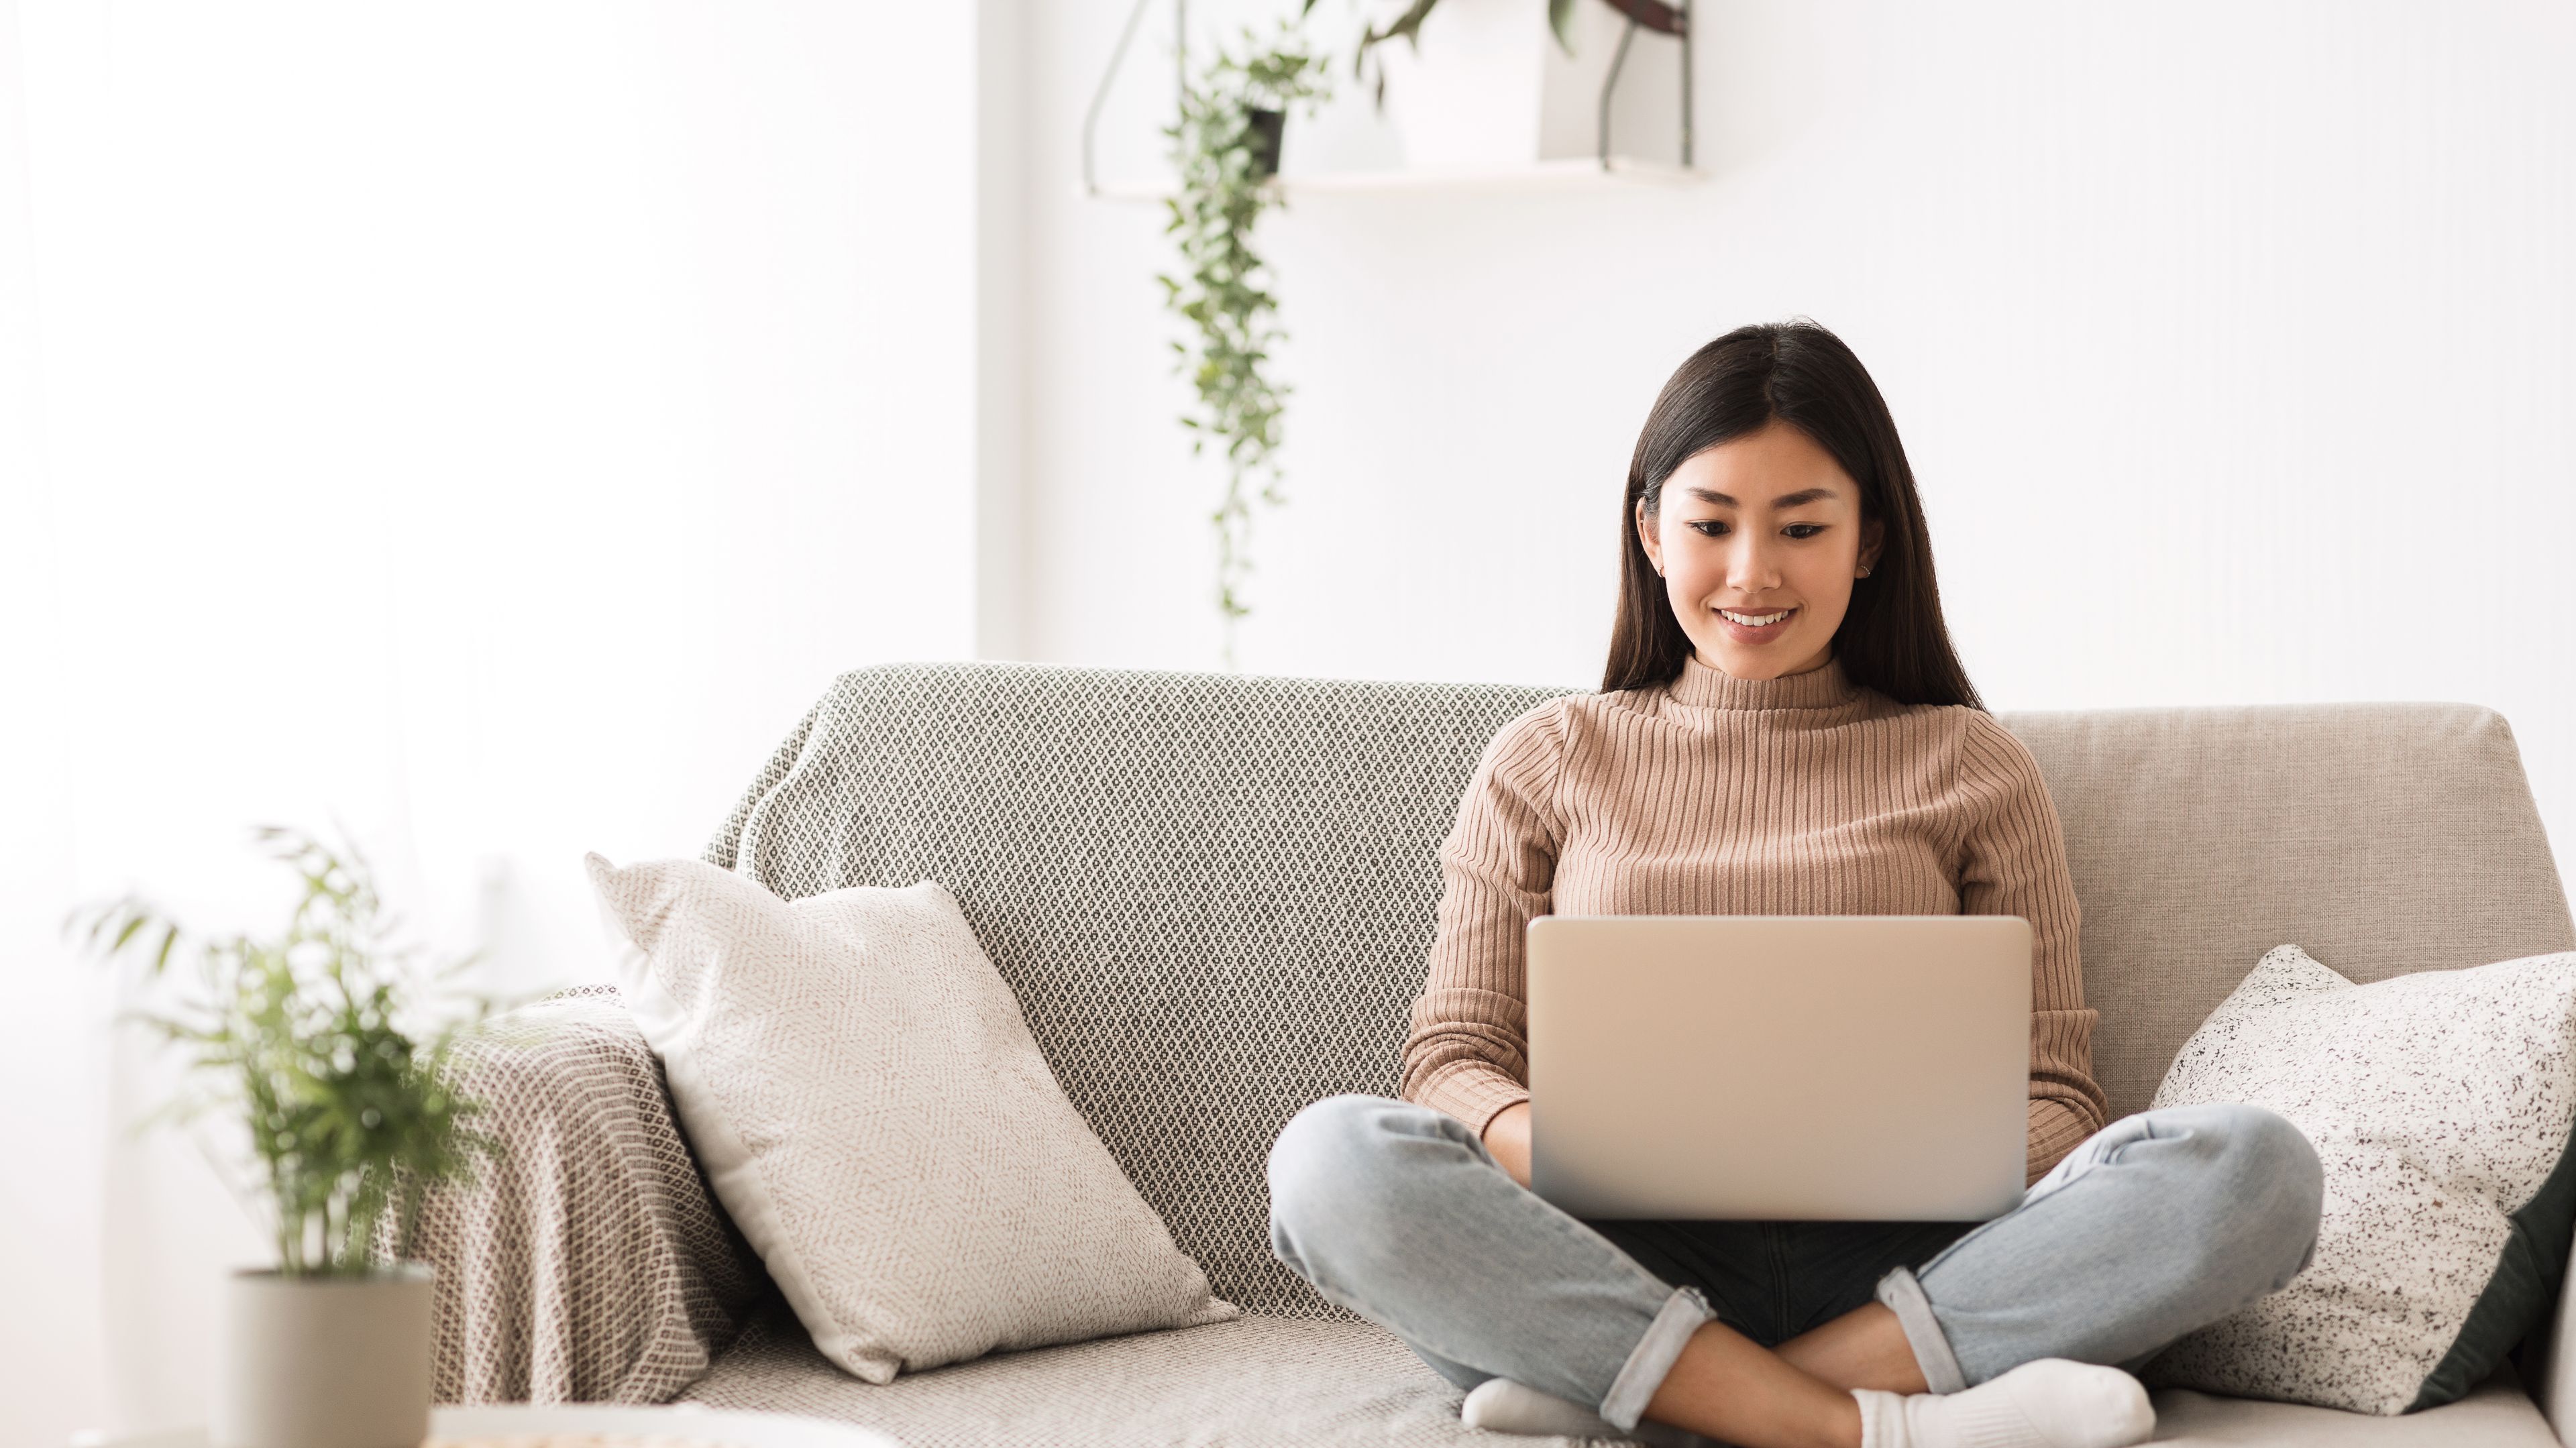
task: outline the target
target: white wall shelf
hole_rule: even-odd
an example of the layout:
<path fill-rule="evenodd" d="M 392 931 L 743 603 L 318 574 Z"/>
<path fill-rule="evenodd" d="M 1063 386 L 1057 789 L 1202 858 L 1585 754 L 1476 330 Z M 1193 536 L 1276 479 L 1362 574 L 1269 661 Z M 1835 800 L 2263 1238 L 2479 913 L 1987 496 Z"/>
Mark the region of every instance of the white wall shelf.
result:
<path fill-rule="evenodd" d="M 1266 183 L 1285 195 L 1429 189 L 1447 190 L 1579 186 L 1607 180 L 1650 185 L 1679 185 L 1706 179 L 1694 163 L 1693 112 L 1694 45 L 1693 0 L 1609 0 L 1609 8 L 1623 14 L 1607 72 L 1600 81 L 1587 154 L 1564 156 L 1562 147 L 1540 146 L 1547 158 L 1487 167 L 1407 167 L 1304 171 L 1292 169 Z M 1677 161 L 1647 160 L 1614 149 L 1611 105 L 1640 26 L 1662 31 L 1678 41 Z M 1151 0 L 1135 0 L 1084 114 L 1081 130 L 1083 192 L 1098 200 L 1156 202 L 1175 195 L 1172 181 L 1138 183 L 1102 182 L 1096 173 L 1095 142 L 1101 114 Z M 1176 90 L 1187 89 L 1187 0 L 1172 0 Z"/>

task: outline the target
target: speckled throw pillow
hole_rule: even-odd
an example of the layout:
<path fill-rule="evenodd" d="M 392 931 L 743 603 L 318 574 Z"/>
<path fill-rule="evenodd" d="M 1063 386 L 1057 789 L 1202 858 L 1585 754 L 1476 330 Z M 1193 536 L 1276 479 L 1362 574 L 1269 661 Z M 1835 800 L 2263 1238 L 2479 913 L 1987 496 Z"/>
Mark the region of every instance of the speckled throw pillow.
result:
<path fill-rule="evenodd" d="M 2358 986 L 2290 944 L 2271 950 L 2179 1051 L 2151 1105 L 2160 1108 L 2226 1101 L 2264 1105 L 2301 1127 L 2324 1163 L 2325 1191 L 2319 1241 L 2311 1265 L 2280 1292 L 2179 1341 L 2148 1367 L 2152 1383 L 2391 1415 L 2450 1402 L 2485 1377 L 2554 1302 L 2576 1213 L 2569 1135 L 2576 1120 L 2576 952 L 2536 956 L 2464 970 L 2424 972 Z"/>

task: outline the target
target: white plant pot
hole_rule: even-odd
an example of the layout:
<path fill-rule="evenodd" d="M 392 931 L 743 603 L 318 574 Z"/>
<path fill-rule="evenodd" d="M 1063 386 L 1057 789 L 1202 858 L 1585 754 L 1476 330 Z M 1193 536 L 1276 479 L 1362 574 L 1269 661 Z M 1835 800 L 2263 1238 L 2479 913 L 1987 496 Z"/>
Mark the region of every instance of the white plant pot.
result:
<path fill-rule="evenodd" d="M 1594 157 L 1599 149 L 1599 99 L 1626 21 L 1600 0 L 1579 0 L 1575 13 L 1575 55 L 1567 56 L 1549 27 L 1545 0 L 1443 0 L 1419 28 L 1418 45 L 1398 39 L 1374 48 L 1386 71 L 1385 111 L 1401 137 L 1407 168 L 1428 171 L 1507 171 L 1545 161 Z M 1641 33 L 1627 63 L 1613 120 L 1614 149 L 1625 153 L 1669 151 L 1676 118 L 1678 85 L 1658 74 L 1671 67 L 1663 38 Z M 1644 95 L 1628 94 L 1642 78 Z"/>
<path fill-rule="evenodd" d="M 237 1272 L 227 1284 L 224 1338 L 215 1388 L 211 1448 L 415 1448 L 427 1437 L 431 1395 L 432 1271 L 423 1264 L 405 1264 L 362 1278 L 293 1278 L 270 1271 Z"/>

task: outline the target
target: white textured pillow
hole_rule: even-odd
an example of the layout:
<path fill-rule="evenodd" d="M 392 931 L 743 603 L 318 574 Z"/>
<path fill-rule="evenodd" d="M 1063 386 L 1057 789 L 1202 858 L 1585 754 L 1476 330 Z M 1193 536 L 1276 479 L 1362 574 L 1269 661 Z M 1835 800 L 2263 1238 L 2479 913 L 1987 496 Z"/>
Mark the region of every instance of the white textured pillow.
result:
<path fill-rule="evenodd" d="M 2163 1384 L 2387 1414 L 2449 1402 L 2483 1379 L 2553 1301 L 2576 1211 L 2576 1177 L 2568 1147 L 2576 1110 L 2576 952 L 2536 956 L 2465 970 L 2422 972 L 2358 986 L 2289 944 L 2268 952 L 2180 1050 L 2151 1104 L 2157 1108 L 2216 1102 L 2261 1104 L 2300 1126 L 2318 1150 L 2326 1184 L 2319 1241 L 2311 1265 L 2284 1289 L 2176 1343 L 2150 1366 L 2149 1378 Z"/>
<path fill-rule="evenodd" d="M 644 1037 L 663 1060 L 680 1122 L 715 1190 L 827 1358 L 870 1382 L 995 1351 L 1227 1320 L 1238 1311 L 1220 1300 L 1069 1102 L 1034 1043 L 1018 1005 L 944 887 L 847 888 L 788 903 L 751 880 L 690 859 L 616 867 L 594 853 L 589 874 L 625 940 L 624 991 Z"/>

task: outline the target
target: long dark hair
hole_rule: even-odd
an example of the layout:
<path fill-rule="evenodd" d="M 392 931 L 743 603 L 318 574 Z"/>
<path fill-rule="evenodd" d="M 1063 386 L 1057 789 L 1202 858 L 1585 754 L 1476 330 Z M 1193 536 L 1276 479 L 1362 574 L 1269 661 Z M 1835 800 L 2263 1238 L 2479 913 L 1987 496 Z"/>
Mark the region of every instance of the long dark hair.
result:
<path fill-rule="evenodd" d="M 1639 502 L 1650 517 L 1658 512 L 1665 482 L 1688 457 L 1779 421 L 1796 428 L 1828 452 L 1861 489 L 1863 520 L 1882 524 L 1882 547 L 1867 578 L 1855 579 L 1848 609 L 1833 639 L 1833 651 L 1848 678 L 1904 704 L 1983 706 L 1953 649 L 1941 612 L 1930 545 L 1913 477 L 1891 415 L 1860 359 L 1838 337 L 1809 320 L 1740 327 L 1699 349 L 1673 374 L 1652 407 L 1634 451 L 1621 506 L 1621 593 L 1602 686 L 1605 691 L 1659 686 L 1679 677 L 1692 648 L 1637 532 Z"/>

